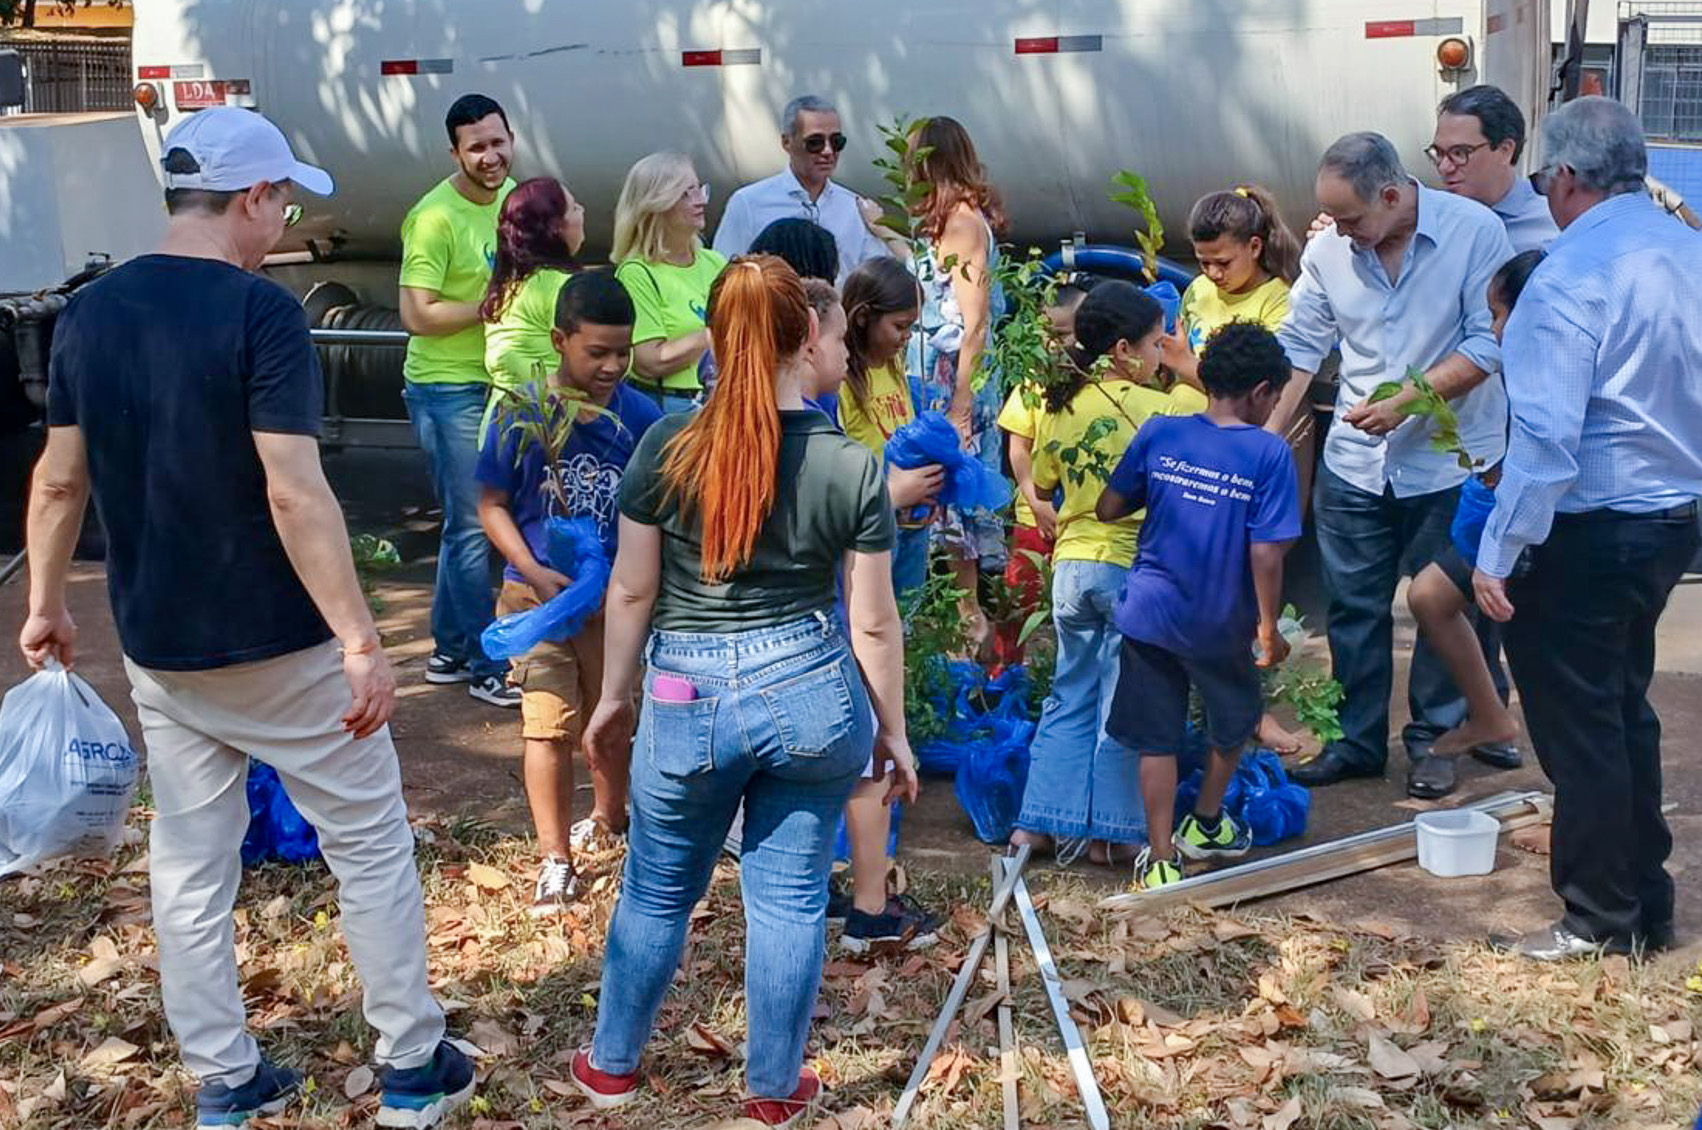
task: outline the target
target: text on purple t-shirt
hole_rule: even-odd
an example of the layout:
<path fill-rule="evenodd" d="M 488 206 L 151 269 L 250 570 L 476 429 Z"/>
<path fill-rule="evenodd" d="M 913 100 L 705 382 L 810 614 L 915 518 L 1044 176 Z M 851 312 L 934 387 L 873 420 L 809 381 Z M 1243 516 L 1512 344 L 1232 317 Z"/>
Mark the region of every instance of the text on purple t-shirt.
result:
<path fill-rule="evenodd" d="M 1298 537 L 1302 530 L 1295 461 L 1283 439 L 1254 426 L 1220 426 L 1203 415 L 1152 418 L 1144 424 L 1110 477 L 1108 485 L 1146 513 L 1135 560 L 1112 617 L 1123 635 L 1191 657 L 1227 655 L 1250 646 L 1258 624 L 1249 553 L 1251 543 L 1287 541 Z"/>

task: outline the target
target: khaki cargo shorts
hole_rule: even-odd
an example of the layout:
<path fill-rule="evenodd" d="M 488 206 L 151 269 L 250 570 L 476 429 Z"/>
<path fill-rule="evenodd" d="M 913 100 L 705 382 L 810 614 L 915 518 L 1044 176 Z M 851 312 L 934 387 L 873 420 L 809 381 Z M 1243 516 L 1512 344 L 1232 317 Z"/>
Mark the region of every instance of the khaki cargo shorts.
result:
<path fill-rule="evenodd" d="M 545 641 L 514 662 L 507 681 L 522 691 L 522 737 L 526 740 L 558 741 L 578 745 L 585 721 L 597 704 L 602 674 L 603 620 L 601 611 L 593 616 L 576 636 L 563 643 Z M 540 602 L 529 584 L 505 579 L 495 608 L 498 616 L 537 608 Z"/>

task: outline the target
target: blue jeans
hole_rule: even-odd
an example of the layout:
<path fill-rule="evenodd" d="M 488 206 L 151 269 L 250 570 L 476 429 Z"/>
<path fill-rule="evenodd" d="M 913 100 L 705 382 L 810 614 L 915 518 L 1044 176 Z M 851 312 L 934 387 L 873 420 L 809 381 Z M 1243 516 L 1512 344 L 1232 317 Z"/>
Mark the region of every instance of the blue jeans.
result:
<path fill-rule="evenodd" d="M 1054 564 L 1053 601 L 1058 656 L 1051 693 L 1045 702 L 1030 750 L 1030 766 L 1017 827 L 1062 838 L 1090 838 L 1122 843 L 1144 843 L 1147 824 L 1139 785 L 1139 755 L 1104 730 L 1118 682 L 1122 637 L 1110 618 L 1129 571 L 1126 566 L 1066 560 Z"/>
<path fill-rule="evenodd" d="M 475 476 L 479 431 L 490 389 L 483 383 L 425 384 L 406 382 L 403 396 L 415 435 L 430 464 L 436 497 L 443 511 L 443 525 L 431 616 L 436 651 L 468 664 L 475 679 L 502 673 L 508 665 L 486 658 L 478 638 L 494 615 L 494 595 L 490 573 L 490 548 L 477 516 L 478 488 Z"/>
<path fill-rule="evenodd" d="M 899 526 L 892 556 L 892 573 L 895 592 L 901 604 L 908 598 L 914 599 L 915 591 L 926 582 L 930 541 L 930 530 L 929 526 L 915 527 Z"/>
<path fill-rule="evenodd" d="M 599 1071 L 633 1073 L 678 964 L 692 911 L 704 893 L 736 809 L 743 803 L 741 881 L 747 927 L 748 1086 L 756 1096 L 786 1097 L 795 1091 L 822 971 L 828 874 L 839 815 L 872 750 L 873 717 L 864 685 L 841 630 L 831 617 L 822 614 L 771 628 L 724 635 L 655 631 L 650 639 L 646 688 L 631 763 L 631 820 L 622 890 L 608 933 L 592 1061 Z M 686 678 L 697 690 L 696 700 L 682 703 L 655 700 L 651 688 L 657 673 Z"/>
<path fill-rule="evenodd" d="M 1327 632 L 1333 671 L 1345 691 L 1339 714 L 1344 737 L 1330 747 L 1353 765 L 1380 772 L 1386 764 L 1389 735 L 1389 706 L 1393 677 L 1393 599 L 1401 575 L 1414 575 L 1434 559 L 1449 542 L 1449 527 L 1458 502 L 1457 488 L 1399 499 L 1387 488 L 1378 496 L 1347 483 L 1325 465 L 1319 468 L 1314 493 L 1314 515 L 1324 578 L 1330 594 Z M 1408 696 L 1411 721 L 1402 732 L 1409 751 L 1463 721 L 1466 706 L 1438 657 L 1421 634 L 1413 650 Z"/>

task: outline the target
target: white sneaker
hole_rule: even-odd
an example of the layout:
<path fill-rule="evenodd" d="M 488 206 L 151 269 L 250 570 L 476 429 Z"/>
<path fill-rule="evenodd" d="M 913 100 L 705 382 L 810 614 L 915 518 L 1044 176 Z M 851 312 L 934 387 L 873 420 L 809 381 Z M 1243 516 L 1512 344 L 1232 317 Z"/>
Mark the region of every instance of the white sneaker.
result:
<path fill-rule="evenodd" d="M 571 861 L 550 856 L 540 865 L 535 887 L 534 899 L 530 911 L 531 916 L 537 918 L 552 917 L 563 913 L 577 893 L 577 876 Z"/>
<path fill-rule="evenodd" d="M 624 838 L 621 834 L 610 830 L 592 815 L 575 822 L 571 827 L 569 834 L 570 847 L 575 854 L 604 854 L 618 847 Z"/>
<path fill-rule="evenodd" d="M 468 685 L 468 693 L 475 698 L 492 705 L 507 708 L 519 708 L 522 702 L 522 691 L 508 683 L 503 675 L 491 675 L 480 679 L 470 681 Z"/>

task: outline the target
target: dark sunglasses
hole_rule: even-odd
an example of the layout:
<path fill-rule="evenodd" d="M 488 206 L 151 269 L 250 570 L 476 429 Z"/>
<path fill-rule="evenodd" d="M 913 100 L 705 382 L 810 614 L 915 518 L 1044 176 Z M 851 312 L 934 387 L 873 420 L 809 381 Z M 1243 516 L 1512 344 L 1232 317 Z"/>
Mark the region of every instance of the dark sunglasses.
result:
<path fill-rule="evenodd" d="M 1561 166 L 1549 165 L 1541 168 L 1531 174 L 1528 181 L 1537 195 L 1546 197 L 1551 187 L 1554 178 Z"/>
<path fill-rule="evenodd" d="M 811 154 L 819 154 L 830 145 L 835 153 L 843 152 L 848 143 L 848 137 L 839 131 L 831 134 L 811 134 L 803 139 L 803 145 L 806 151 Z"/>

